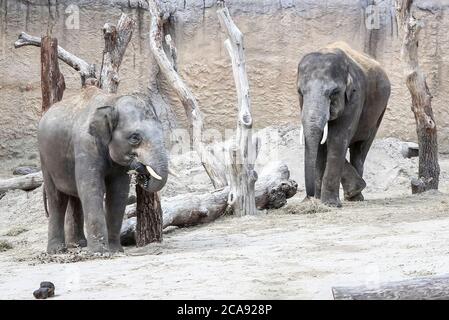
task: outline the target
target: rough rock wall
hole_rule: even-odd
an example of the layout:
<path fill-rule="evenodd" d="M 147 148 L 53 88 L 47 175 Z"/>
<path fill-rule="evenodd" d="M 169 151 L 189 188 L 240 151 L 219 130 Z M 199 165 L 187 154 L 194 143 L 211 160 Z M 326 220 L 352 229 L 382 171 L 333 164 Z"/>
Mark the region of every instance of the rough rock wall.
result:
<path fill-rule="evenodd" d="M 405 86 L 400 60 L 400 42 L 390 0 L 226 0 L 227 4 L 236 23 L 245 35 L 248 72 L 256 128 L 276 124 L 299 124 L 298 101 L 295 88 L 296 67 L 299 60 L 304 54 L 337 40 L 345 40 L 357 49 L 366 51 L 375 56 L 385 66 L 392 83 L 392 97 L 379 134 L 414 141 L 416 135 L 409 94 Z M 149 76 L 149 64 L 154 63 L 149 52 L 148 36 L 149 14 L 136 6 L 144 1 L 114 1 L 20 0 L 0 0 L 0 157 L 4 166 L 37 162 L 36 133 L 40 107 L 40 76 L 39 49 L 34 47 L 14 49 L 13 44 L 21 30 L 36 35 L 45 35 L 50 15 L 54 17 L 53 35 L 57 37 L 61 46 L 86 60 L 100 65 L 103 46 L 101 28 L 105 22 L 116 23 L 122 10 L 132 14 L 139 23 L 122 65 L 120 92 L 145 91 Z M 223 46 L 224 36 L 216 16 L 215 0 L 167 0 L 177 6 L 175 21 L 175 40 L 178 51 L 179 71 L 199 99 L 206 121 L 206 127 L 221 130 L 235 127 L 236 96 L 229 58 Z M 426 24 L 422 34 L 420 61 L 428 75 L 429 85 L 434 97 L 433 104 L 439 131 L 441 151 L 449 151 L 449 97 L 449 38 L 445 30 L 449 30 L 448 1 L 438 0 L 421 0 L 416 3 L 421 9 L 418 14 L 423 17 Z M 76 3 L 80 9 L 80 30 L 68 30 L 65 24 L 68 15 L 65 11 L 69 5 Z M 368 30 L 364 24 L 370 13 L 363 14 L 373 1 L 380 6 L 379 29 Z M 79 89 L 79 75 L 61 62 L 61 68 L 66 78 L 67 95 Z M 185 124 L 184 112 L 178 101 L 172 97 L 171 102 L 176 110 L 180 124 Z"/>

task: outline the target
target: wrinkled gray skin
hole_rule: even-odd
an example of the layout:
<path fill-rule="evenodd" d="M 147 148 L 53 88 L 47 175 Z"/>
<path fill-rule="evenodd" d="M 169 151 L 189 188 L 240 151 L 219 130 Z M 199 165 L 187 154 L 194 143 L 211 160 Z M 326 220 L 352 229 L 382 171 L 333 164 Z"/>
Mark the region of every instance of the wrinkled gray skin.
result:
<path fill-rule="evenodd" d="M 344 43 L 336 43 L 318 52 L 308 54 L 299 63 L 297 85 L 302 113 L 302 120 L 305 142 L 305 181 L 307 198 L 314 197 L 322 200 L 327 205 L 340 207 L 339 190 L 340 182 L 343 186 L 346 200 L 355 201 L 364 200 L 361 192 L 366 186 L 363 176 L 364 164 L 367 154 L 376 134 L 386 108 L 390 94 L 390 83 L 388 77 L 377 62 L 368 56 L 357 52 Z M 320 144 L 326 122 L 328 126 L 328 137 L 326 143 Z M 345 160 L 348 148 L 350 153 L 350 161 Z"/>
<path fill-rule="evenodd" d="M 39 125 L 38 136 L 40 154 L 49 214 L 48 239 L 47 253 L 56 253 L 64 251 L 68 244 L 86 246 L 86 240 L 83 229 L 84 224 L 87 235 L 87 246 L 90 251 L 101 253 L 123 251 L 120 242 L 120 230 L 129 191 L 130 178 L 128 173 L 130 166 L 143 168 L 149 164 L 162 179 L 158 180 L 151 177 L 145 168 L 139 180 L 148 184 L 144 188 L 153 192 L 160 191 L 166 182 L 168 170 L 166 151 L 163 144 L 162 128 L 151 108 L 140 99 L 134 96 L 119 96 L 105 94 L 93 86 L 83 90 L 81 96 L 65 99 L 51 107 L 42 118 Z"/>

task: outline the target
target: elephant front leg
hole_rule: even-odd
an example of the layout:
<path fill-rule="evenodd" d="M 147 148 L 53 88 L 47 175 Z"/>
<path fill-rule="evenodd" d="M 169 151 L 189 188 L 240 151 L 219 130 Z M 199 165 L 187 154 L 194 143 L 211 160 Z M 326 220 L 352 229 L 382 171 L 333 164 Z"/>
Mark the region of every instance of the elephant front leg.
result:
<path fill-rule="evenodd" d="M 108 241 L 111 252 L 124 252 L 120 242 L 120 233 L 127 201 L 128 198 L 130 181 L 129 174 L 123 173 L 106 180 L 106 219 L 108 231 Z"/>
<path fill-rule="evenodd" d="M 327 152 L 326 167 L 323 178 L 321 196 L 321 200 L 324 204 L 335 207 L 341 207 L 341 202 L 339 196 L 339 191 L 342 174 L 344 167 L 347 148 L 347 138 L 332 134 L 331 130 L 329 130 L 329 136 L 327 144 Z"/>
<path fill-rule="evenodd" d="M 326 166 L 327 148 L 326 144 L 320 145 L 322 144 L 320 144 L 318 149 L 316 167 L 315 191 L 315 198 L 319 199 L 321 198 L 321 194 L 323 177 Z"/>
<path fill-rule="evenodd" d="M 108 235 L 103 201 L 105 193 L 105 188 L 104 181 L 101 177 L 97 176 L 92 177 L 92 172 L 80 173 L 77 172 L 77 182 L 78 192 L 82 205 L 87 236 L 87 246 L 89 251 L 97 253 L 104 253 L 109 252 Z"/>

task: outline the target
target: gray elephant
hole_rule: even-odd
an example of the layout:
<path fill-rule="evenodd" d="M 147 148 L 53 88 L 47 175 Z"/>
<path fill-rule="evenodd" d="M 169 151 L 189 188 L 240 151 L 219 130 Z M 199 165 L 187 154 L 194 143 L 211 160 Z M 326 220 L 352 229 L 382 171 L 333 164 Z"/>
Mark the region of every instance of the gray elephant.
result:
<path fill-rule="evenodd" d="M 52 253 L 63 252 L 69 243 L 75 243 L 81 246 L 87 245 L 83 230 L 83 224 L 86 228 L 88 250 L 101 253 L 123 251 L 120 242 L 120 230 L 129 191 L 130 177 L 128 171 L 133 170 L 138 172 L 137 180 L 144 189 L 153 192 L 161 190 L 167 181 L 168 165 L 161 124 L 155 115 L 151 107 L 138 97 L 130 95 L 123 96 L 107 94 L 95 87 L 87 87 L 80 95 L 64 99 L 50 108 L 40 120 L 38 132 L 38 140 L 49 218 L 47 252 Z M 67 238 L 64 231 L 65 219 Z"/>
<path fill-rule="evenodd" d="M 298 69 L 297 87 L 300 101 L 303 135 L 305 142 L 305 184 L 307 197 L 315 197 L 322 200 L 327 205 L 340 207 L 339 190 L 341 182 L 343 187 L 346 200 L 355 201 L 363 200 L 362 190 L 367 186 L 363 179 L 364 163 L 386 109 L 391 89 L 389 79 L 379 64 L 369 56 L 351 49 L 346 43 L 338 42 L 319 51 L 308 54 L 301 59 Z M 346 155 L 349 148 L 350 160 L 346 161 Z"/>

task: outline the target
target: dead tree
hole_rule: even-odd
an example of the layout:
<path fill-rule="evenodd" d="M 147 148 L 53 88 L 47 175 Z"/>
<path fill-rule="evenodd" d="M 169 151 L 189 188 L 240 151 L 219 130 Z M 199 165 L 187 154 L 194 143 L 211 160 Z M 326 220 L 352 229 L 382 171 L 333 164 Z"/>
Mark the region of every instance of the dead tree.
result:
<path fill-rule="evenodd" d="M 244 49 L 243 35 L 233 21 L 229 13 L 228 9 L 225 7 L 217 11 L 221 25 L 229 38 L 225 41 L 225 46 L 231 58 L 238 100 L 238 121 L 235 141 L 232 141 L 228 151 L 228 159 L 227 163 L 230 180 L 229 204 L 233 209 L 234 214 L 239 216 L 256 214 L 255 189 L 255 183 L 257 179 L 257 174 L 254 167 L 257 156 L 259 144 L 257 140 L 253 140 L 252 130 L 253 124 L 253 120 L 251 112 L 251 104 L 249 92 L 249 86 L 246 69 Z"/>
<path fill-rule="evenodd" d="M 197 99 L 183 81 L 177 72 L 173 64 L 168 57 L 164 49 L 164 42 L 166 39 L 164 32 L 164 23 L 170 16 L 170 12 L 167 12 L 167 8 L 163 7 L 160 1 L 153 0 L 149 0 L 149 11 L 151 16 L 150 31 L 150 48 L 162 74 L 168 81 L 180 100 L 185 110 L 187 118 L 192 127 L 192 136 L 193 146 L 200 158 L 202 164 L 211 180 L 214 187 L 218 189 L 227 185 L 226 171 L 224 165 L 210 150 L 203 141 L 203 133 L 204 129 L 203 118 Z M 175 48 L 172 43 L 171 48 Z"/>
<path fill-rule="evenodd" d="M 124 14 L 122 14 L 117 25 L 117 26 L 107 23 L 103 26 L 103 33 L 105 42 L 105 46 L 103 54 L 102 66 L 100 72 L 99 87 L 104 90 L 110 93 L 116 93 L 119 85 L 119 69 L 127 47 L 131 39 L 135 23 L 131 18 Z"/>
<path fill-rule="evenodd" d="M 401 54 L 403 62 L 405 63 L 406 84 L 410 92 L 412 99 L 412 108 L 415 118 L 419 149 L 419 169 L 418 178 L 413 179 L 411 185 L 413 194 L 420 193 L 433 189 L 438 189 L 440 169 L 438 159 L 437 129 L 431 104 L 432 100 L 432 96 L 428 87 L 425 74 L 420 68 L 418 56 L 419 39 L 419 35 L 422 28 L 422 22 L 415 18 L 412 12 L 413 0 L 396 0 L 397 18 L 402 27 L 404 35 Z"/>
<path fill-rule="evenodd" d="M 58 42 L 56 38 L 52 38 L 48 36 L 42 37 L 41 52 L 41 79 L 42 101 L 42 112 L 45 113 L 50 106 L 62 99 L 65 88 L 65 83 L 63 74 L 60 72 L 58 60 Z"/>

